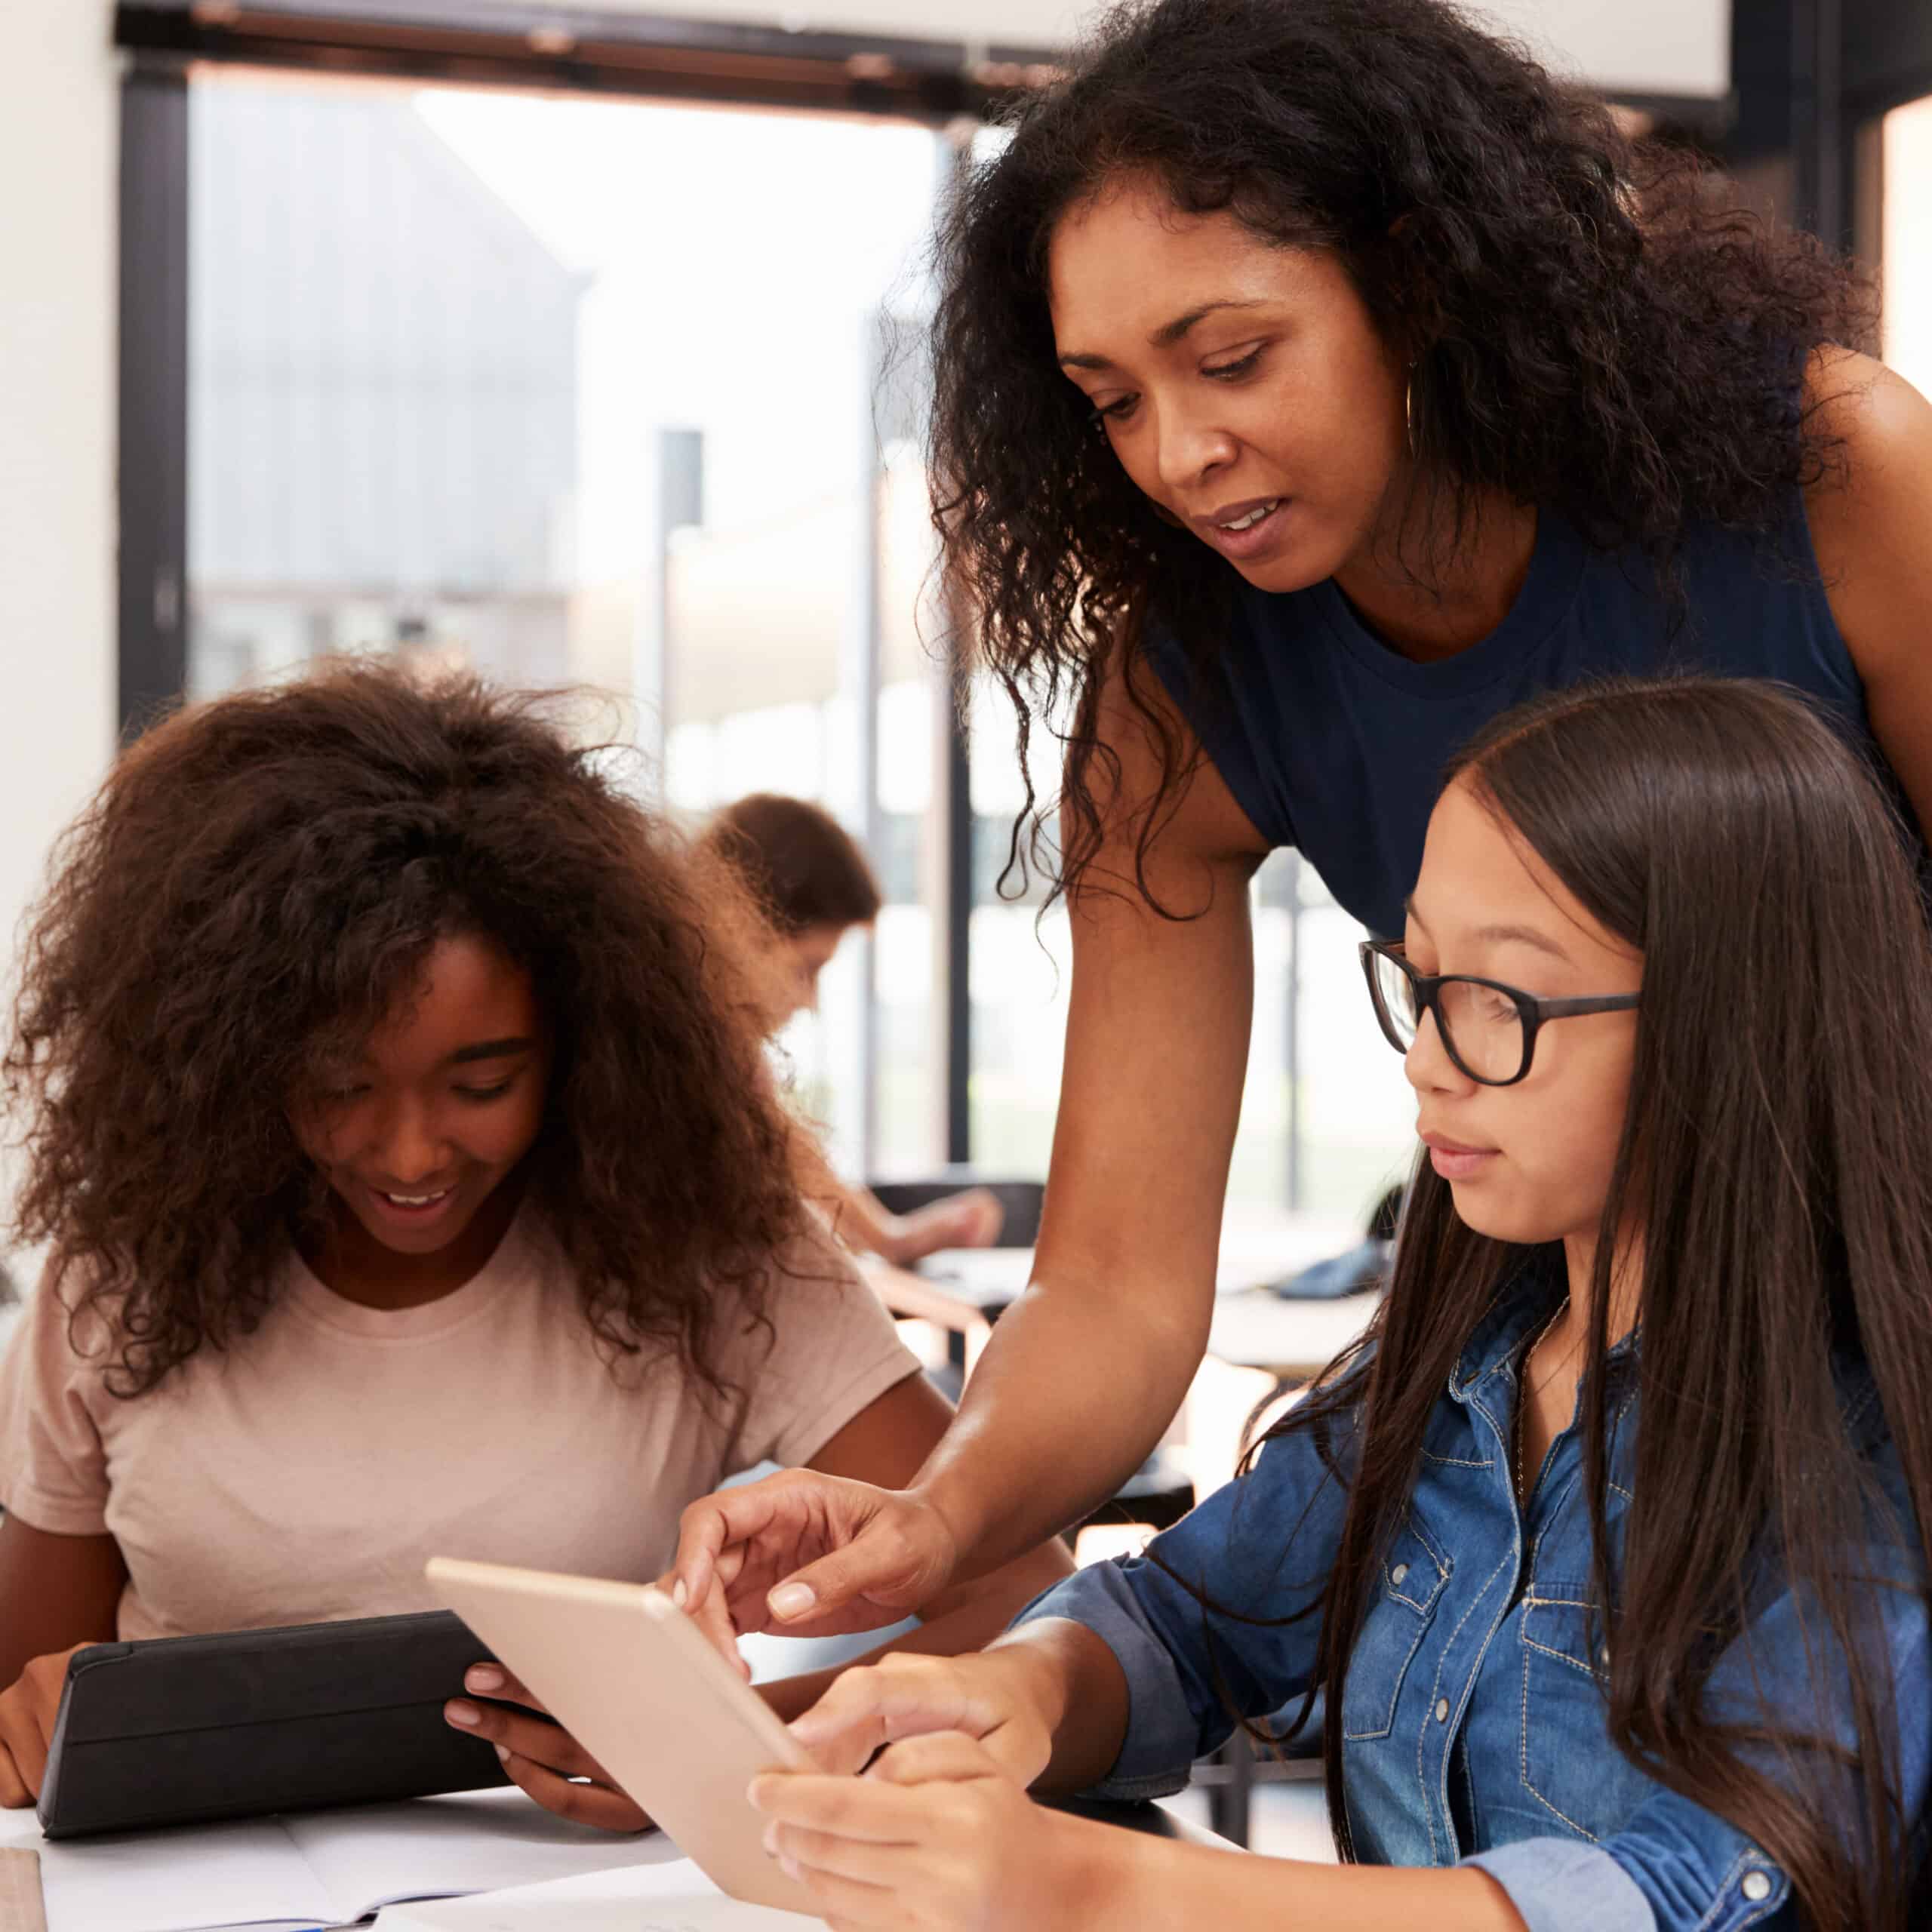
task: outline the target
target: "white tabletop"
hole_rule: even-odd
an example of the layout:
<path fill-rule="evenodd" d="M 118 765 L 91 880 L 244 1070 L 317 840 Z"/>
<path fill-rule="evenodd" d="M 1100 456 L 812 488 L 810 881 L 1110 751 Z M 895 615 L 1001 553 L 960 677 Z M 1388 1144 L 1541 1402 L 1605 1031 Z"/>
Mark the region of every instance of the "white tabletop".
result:
<path fill-rule="evenodd" d="M 1217 1297 L 1208 1352 L 1235 1366 L 1264 1369 L 1287 1380 L 1309 1380 L 1362 1334 L 1380 1303 L 1380 1291 L 1371 1291 L 1325 1300 L 1284 1298 L 1263 1288 Z"/>
<path fill-rule="evenodd" d="M 1265 1369 L 1287 1379 L 1310 1378 L 1361 1334 L 1376 1310 L 1380 1296 L 1374 1291 L 1325 1300 L 1280 1297 L 1268 1285 L 1330 1255 L 1344 1251 L 1358 1236 L 1331 1225 L 1301 1224 L 1272 1228 L 1229 1229 L 1222 1238 L 1209 1353 L 1236 1366 Z M 920 1263 L 920 1273 L 976 1306 L 1003 1306 L 1020 1296 L 1031 1278 L 1034 1253 L 1029 1247 L 943 1251 Z"/>

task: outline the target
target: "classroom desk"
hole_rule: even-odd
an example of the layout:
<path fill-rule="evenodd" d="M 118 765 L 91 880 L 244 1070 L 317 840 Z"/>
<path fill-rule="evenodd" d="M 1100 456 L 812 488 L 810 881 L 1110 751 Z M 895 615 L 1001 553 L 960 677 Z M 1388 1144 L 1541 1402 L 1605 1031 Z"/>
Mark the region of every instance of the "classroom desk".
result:
<path fill-rule="evenodd" d="M 1338 1240 L 1332 1229 L 1233 1234 L 1223 1239 L 1208 1352 L 1232 1365 L 1265 1370 L 1286 1387 L 1309 1381 L 1362 1331 L 1379 1306 L 1380 1294 L 1374 1291 L 1325 1301 L 1279 1297 L 1265 1285 L 1349 1244 L 1346 1233 Z M 1033 1257 L 1030 1247 L 943 1251 L 920 1263 L 918 1272 L 935 1287 L 992 1321 L 1020 1296 L 1030 1279 Z"/>
<path fill-rule="evenodd" d="M 47 1932 L 42 1905 L 35 1844 L 39 1835 L 31 1811 L 0 1812 L 0 1932 Z M 1153 1803 L 1115 1804 L 1068 1800 L 1057 1801 L 1052 1807 L 1124 1829 L 1174 1840 L 1235 1849 L 1230 1841 Z M 357 1922 L 380 1932 L 380 1921 Z"/>
<path fill-rule="evenodd" d="M 28 1847 L 0 1847 L 0 1932 L 45 1932 L 38 1880 L 37 1854 Z"/>

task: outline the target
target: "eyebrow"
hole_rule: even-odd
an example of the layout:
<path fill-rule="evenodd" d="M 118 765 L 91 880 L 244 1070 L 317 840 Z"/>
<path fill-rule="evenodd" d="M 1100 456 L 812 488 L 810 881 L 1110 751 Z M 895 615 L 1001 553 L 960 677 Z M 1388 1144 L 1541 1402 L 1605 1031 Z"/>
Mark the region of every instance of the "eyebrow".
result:
<path fill-rule="evenodd" d="M 534 1038 L 527 1036 L 518 1036 L 475 1043 L 458 1049 L 449 1057 L 448 1064 L 459 1065 L 512 1056 L 532 1050 L 536 1044 Z"/>
<path fill-rule="evenodd" d="M 1149 346 L 1156 348 L 1170 347 L 1183 339 L 1195 325 L 1211 315 L 1225 310 L 1246 310 L 1266 306 L 1260 300 L 1228 298 L 1208 302 L 1160 326 L 1148 336 Z M 1099 371 L 1114 367 L 1109 358 L 1091 353 L 1073 352 L 1059 357 L 1060 366 Z"/>
<path fill-rule="evenodd" d="M 1512 943 L 1522 943 L 1566 964 L 1574 964 L 1571 956 L 1558 942 L 1534 928 L 1518 924 L 1489 924 L 1477 930 L 1471 937 L 1477 943 L 1497 945 Z M 1426 932 L 1428 929 L 1411 897 L 1404 901 L 1404 912 Z"/>

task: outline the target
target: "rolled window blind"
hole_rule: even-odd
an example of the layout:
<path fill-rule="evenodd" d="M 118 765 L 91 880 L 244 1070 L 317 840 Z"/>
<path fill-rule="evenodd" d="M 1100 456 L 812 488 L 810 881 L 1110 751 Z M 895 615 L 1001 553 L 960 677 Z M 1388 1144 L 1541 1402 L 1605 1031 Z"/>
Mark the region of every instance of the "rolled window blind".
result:
<path fill-rule="evenodd" d="M 1729 90 L 1731 0 L 1475 0 L 1474 11 L 1523 39 L 1567 73 L 1610 93 L 1715 99 Z M 1090 0 L 818 0 L 802 7 L 761 8 L 743 0 L 615 1 L 621 10 L 742 23 L 776 20 L 832 33 L 876 32 L 900 37 L 1044 48 L 1064 45 L 1097 11 Z"/>

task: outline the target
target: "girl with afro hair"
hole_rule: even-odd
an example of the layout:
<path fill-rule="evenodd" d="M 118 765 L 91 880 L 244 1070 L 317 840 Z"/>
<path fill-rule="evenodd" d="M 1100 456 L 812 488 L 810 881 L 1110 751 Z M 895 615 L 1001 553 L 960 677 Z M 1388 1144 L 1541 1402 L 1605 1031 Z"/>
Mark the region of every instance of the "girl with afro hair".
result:
<path fill-rule="evenodd" d="M 432 1552 L 643 1581 L 668 1564 L 688 1503 L 767 1460 L 891 1484 L 911 1478 L 949 1417 L 879 1305 L 805 1213 L 790 1176 L 788 1128 L 762 1069 L 749 907 L 729 869 L 683 845 L 537 698 L 352 668 L 182 711 L 133 745 L 66 837 L 29 937 L 5 1078 L 26 1131 L 17 1232 L 51 1257 L 0 1372 L 0 1804 L 32 1801 L 69 1651 L 78 1644 L 428 1609 L 423 1564 Z M 506 1748 L 510 1774 L 542 1803 L 591 1823 L 632 1828 L 641 1815 L 555 1727 L 459 1700 L 448 1714 Z M 1067 1566 L 1055 1545 L 925 1601 L 918 1645 L 977 1646 Z M 814 1680 L 794 1678 L 770 1694 L 787 1713 L 811 1702 Z"/>

